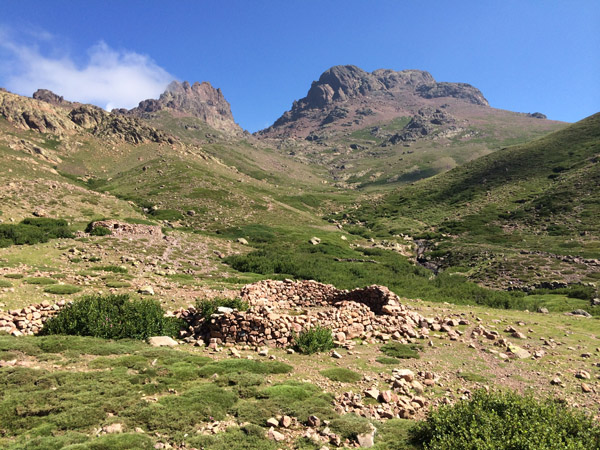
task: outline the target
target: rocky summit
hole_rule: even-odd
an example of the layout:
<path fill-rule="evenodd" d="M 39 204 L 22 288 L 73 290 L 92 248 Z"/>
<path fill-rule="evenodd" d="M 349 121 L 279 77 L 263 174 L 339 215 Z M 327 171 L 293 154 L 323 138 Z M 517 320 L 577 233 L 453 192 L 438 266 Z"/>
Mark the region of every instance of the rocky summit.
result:
<path fill-rule="evenodd" d="M 415 114 L 422 106 L 437 106 L 457 101 L 473 105 L 488 107 L 489 103 L 478 89 L 466 83 L 437 82 L 429 72 L 417 70 L 407 70 L 399 71 L 380 69 L 369 73 L 353 65 L 333 66 L 320 76 L 319 80 L 312 83 L 306 97 L 294 102 L 291 110 L 287 111 L 270 127 L 257 134 L 266 137 L 305 137 L 317 127 L 335 122 L 343 122 L 345 127 L 371 123 L 377 120 Z"/>
<path fill-rule="evenodd" d="M 195 83 L 173 81 L 161 95 L 158 99 L 147 99 L 139 103 L 138 107 L 128 110 L 127 114 L 142 118 L 152 118 L 162 111 L 166 111 L 175 116 L 188 116 L 197 117 L 211 126 L 219 130 L 231 132 L 240 132 L 241 128 L 235 122 L 231 110 L 230 105 L 219 88 L 215 89 L 209 82 Z"/>

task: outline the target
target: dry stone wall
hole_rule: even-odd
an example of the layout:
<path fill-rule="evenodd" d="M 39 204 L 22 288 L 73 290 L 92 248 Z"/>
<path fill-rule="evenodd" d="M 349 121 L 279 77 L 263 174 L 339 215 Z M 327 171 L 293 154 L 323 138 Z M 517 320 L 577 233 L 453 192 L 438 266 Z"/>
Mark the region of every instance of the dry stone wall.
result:
<path fill-rule="evenodd" d="M 426 318 L 401 303 L 398 296 L 385 287 L 376 285 L 350 291 L 337 289 L 333 286 L 312 281 L 280 281 L 266 280 L 243 287 L 240 297 L 250 305 L 248 311 L 225 310 L 206 321 L 196 316 L 192 309 L 179 312 L 190 323 L 187 340 L 202 340 L 214 346 L 239 343 L 258 346 L 262 345 L 284 347 L 292 343 L 294 335 L 318 325 L 332 329 L 336 341 L 341 342 L 355 338 L 377 338 L 383 340 L 421 338 L 428 336 L 430 328 L 441 329 L 437 319 Z"/>
<path fill-rule="evenodd" d="M 92 229 L 100 227 L 109 229 L 113 235 L 121 236 L 136 235 L 143 235 L 162 236 L 162 231 L 160 226 L 139 224 L 131 224 L 114 220 L 104 220 L 100 221 L 96 221 L 91 225 Z"/>
<path fill-rule="evenodd" d="M 42 328 L 45 321 L 52 317 L 66 305 L 66 301 L 62 300 L 54 304 L 46 301 L 20 309 L 16 309 L 5 311 L 0 310 L 0 332 L 4 332 L 16 336 L 37 334 Z"/>

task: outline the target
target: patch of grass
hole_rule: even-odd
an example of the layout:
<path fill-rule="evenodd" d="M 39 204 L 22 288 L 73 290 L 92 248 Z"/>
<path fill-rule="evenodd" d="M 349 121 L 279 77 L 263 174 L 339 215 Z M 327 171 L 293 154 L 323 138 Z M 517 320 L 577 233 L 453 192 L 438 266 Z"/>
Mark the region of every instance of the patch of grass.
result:
<path fill-rule="evenodd" d="M 100 266 L 92 267 L 91 270 L 100 271 L 110 272 L 114 273 L 125 274 L 129 271 L 124 267 L 113 265 L 106 265 L 104 266 Z"/>
<path fill-rule="evenodd" d="M 122 288 L 131 287 L 131 284 L 127 282 L 123 281 L 107 281 L 106 284 L 107 287 L 112 288 Z"/>
<path fill-rule="evenodd" d="M 334 347 L 333 336 L 330 329 L 318 325 L 310 329 L 302 331 L 299 335 L 294 338 L 294 344 L 298 351 L 305 354 L 312 354 L 318 352 L 324 352 L 330 350 Z"/>
<path fill-rule="evenodd" d="M 320 374 L 328 378 L 333 381 L 348 383 L 351 383 L 359 381 L 362 379 L 362 375 L 349 369 L 343 368 L 332 368 L 321 371 Z"/>
<path fill-rule="evenodd" d="M 482 390 L 474 393 L 470 400 L 461 401 L 451 406 L 443 406 L 431 412 L 426 420 L 417 424 L 412 433 L 415 442 L 431 450 L 462 449 L 490 449 L 505 450 L 519 448 L 534 448 L 538 450 L 591 449 L 600 448 L 600 427 L 588 416 L 557 401 L 548 400 L 540 401 L 530 397 L 522 397 L 516 393 L 486 392 Z"/>
<path fill-rule="evenodd" d="M 422 346 L 418 344 L 404 344 L 396 342 L 390 342 L 383 345 L 380 349 L 383 353 L 389 357 L 393 358 L 408 359 L 419 359 L 420 357 L 419 352 L 422 351 Z"/>
<path fill-rule="evenodd" d="M 10 273 L 4 275 L 5 278 L 14 279 L 20 279 L 24 278 L 24 275 L 16 273 Z"/>
<path fill-rule="evenodd" d="M 59 295 L 68 295 L 80 292 L 81 288 L 77 286 L 68 284 L 57 284 L 46 287 L 43 292 Z"/>
<path fill-rule="evenodd" d="M 12 287 L 12 283 L 10 281 L 4 280 L 0 280 L 0 288 L 8 288 Z"/>
<path fill-rule="evenodd" d="M 39 285 L 49 285 L 58 283 L 56 279 L 46 277 L 30 277 L 23 279 L 24 284 Z"/>
<path fill-rule="evenodd" d="M 379 424 L 375 439 L 375 449 L 380 450 L 391 450 L 395 449 L 412 450 L 417 450 L 416 446 L 410 444 L 411 429 L 415 426 L 415 421 L 402 419 L 392 419 Z"/>
<path fill-rule="evenodd" d="M 266 439 L 264 429 L 256 425 L 251 424 L 240 428 L 229 428 L 226 432 L 211 436 L 203 436 L 193 437 L 185 442 L 189 445 L 208 450 L 229 450 L 233 449 L 258 450 L 274 450 L 281 447 L 273 441 Z"/>
<path fill-rule="evenodd" d="M 182 432 L 193 429 L 197 423 L 224 419 L 227 412 L 237 401 L 235 394 L 212 384 L 206 384 L 190 389 L 179 395 L 161 397 L 157 403 L 140 402 L 137 406 L 129 411 L 130 417 L 137 423 L 141 424 L 144 429 L 151 431 L 166 431 L 172 433 Z"/>
<path fill-rule="evenodd" d="M 247 421 L 264 426 L 267 419 L 278 414 L 285 414 L 295 417 L 301 422 L 306 422 L 311 414 L 326 420 L 336 417 L 332 405 L 333 395 L 322 392 L 320 388 L 309 383 L 302 383 L 289 381 L 284 383 L 274 385 L 257 392 L 256 396 L 257 400 L 251 399 L 239 402 L 233 411 L 239 421 Z"/>
<path fill-rule="evenodd" d="M 222 375 L 222 374 L 241 373 L 268 374 L 275 374 L 288 373 L 292 371 L 292 366 L 278 361 L 268 361 L 264 362 L 251 360 L 233 359 L 226 359 L 228 360 L 215 361 L 203 367 L 200 372 L 201 376 L 209 377 L 215 374 Z"/>
<path fill-rule="evenodd" d="M 378 357 L 376 360 L 378 363 L 386 365 L 395 365 L 400 363 L 401 362 L 399 359 L 391 357 Z"/>
<path fill-rule="evenodd" d="M 339 435 L 344 439 L 356 439 L 357 435 L 367 433 L 371 431 L 370 421 L 366 418 L 352 414 L 346 414 L 332 420 L 329 426 L 333 432 Z"/>
<path fill-rule="evenodd" d="M 458 374 L 458 377 L 466 381 L 473 382 L 481 383 L 485 383 L 489 381 L 488 380 L 485 376 L 479 374 L 468 372 L 462 372 Z"/>

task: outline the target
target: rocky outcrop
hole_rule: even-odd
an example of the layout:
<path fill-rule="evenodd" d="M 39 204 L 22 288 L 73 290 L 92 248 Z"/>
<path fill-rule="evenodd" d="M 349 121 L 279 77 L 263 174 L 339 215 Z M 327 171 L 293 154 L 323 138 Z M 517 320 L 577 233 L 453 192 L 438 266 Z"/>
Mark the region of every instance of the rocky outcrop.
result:
<path fill-rule="evenodd" d="M 176 140 L 164 132 L 156 129 L 145 124 L 136 118 L 107 112 L 98 107 L 91 105 L 82 105 L 71 110 L 69 116 L 73 122 L 92 134 L 101 137 L 115 138 L 133 144 L 138 144 L 147 142 L 166 143 L 172 144 Z"/>
<path fill-rule="evenodd" d="M 240 127 L 235 123 L 230 106 L 220 89 L 213 88 L 210 83 L 206 82 L 191 84 L 187 81 L 181 82 L 173 81 L 158 99 L 150 99 L 140 102 L 138 106 L 127 112 L 127 114 L 143 118 L 151 118 L 161 111 L 167 111 L 177 116 L 190 116 L 199 118 L 212 127 L 223 131 L 236 132 L 241 131 Z"/>
<path fill-rule="evenodd" d="M 21 129 L 29 129 L 44 133 L 49 132 L 58 134 L 74 132 L 77 127 L 64 112 L 45 102 L 30 99 L 4 91 L 0 93 L 0 115 L 14 126 Z"/>
<path fill-rule="evenodd" d="M 317 81 L 313 82 L 305 98 L 294 102 L 291 110 L 286 112 L 269 128 L 258 133 L 260 136 L 271 137 L 293 136 L 298 131 L 305 137 L 314 129 L 308 121 L 321 126 L 338 121 L 347 127 L 356 124 L 361 124 L 367 115 L 379 116 L 385 119 L 395 116 L 414 114 L 418 108 L 427 105 L 426 100 L 443 98 L 461 102 L 469 105 L 490 106 L 479 90 L 470 85 L 463 83 L 436 82 L 430 73 L 424 71 L 412 70 L 397 71 L 382 69 L 369 73 L 355 66 L 347 65 L 333 67 L 324 72 Z M 366 116 L 363 111 L 370 111 Z"/>
<path fill-rule="evenodd" d="M 390 136 L 382 145 L 383 146 L 414 142 L 420 139 L 427 138 L 434 139 L 438 137 L 446 137 L 463 131 L 462 127 L 456 126 L 457 121 L 455 117 L 441 109 L 425 108 L 421 108 L 418 112 L 401 131 Z"/>
<path fill-rule="evenodd" d="M 74 103 L 66 100 L 62 97 L 49 90 L 45 89 L 38 89 L 35 93 L 34 91 L 32 98 L 38 100 L 48 103 L 52 105 L 59 106 L 69 107 L 74 105 Z"/>
<path fill-rule="evenodd" d="M 477 88 L 465 83 L 455 83 L 439 82 L 441 83 L 424 84 L 420 85 L 416 88 L 416 92 L 422 97 L 428 99 L 446 97 L 461 99 L 473 104 L 485 106 L 489 106 L 488 102 L 483 95 Z"/>
<path fill-rule="evenodd" d="M 164 132 L 147 125 L 137 118 L 110 113 L 94 105 L 74 103 L 66 101 L 61 97 L 47 90 L 37 90 L 33 99 L 6 92 L 0 92 L 0 115 L 17 128 L 45 133 L 52 133 L 58 135 L 68 135 L 84 131 L 96 136 L 110 140 L 127 142 L 133 144 L 152 142 L 174 144 L 176 139 Z"/>

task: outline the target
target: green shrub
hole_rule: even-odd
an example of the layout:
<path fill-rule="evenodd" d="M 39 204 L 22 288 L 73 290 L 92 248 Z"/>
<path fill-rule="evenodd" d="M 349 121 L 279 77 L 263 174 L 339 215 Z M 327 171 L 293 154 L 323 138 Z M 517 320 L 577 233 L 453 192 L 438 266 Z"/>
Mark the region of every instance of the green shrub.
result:
<path fill-rule="evenodd" d="M 5 278 L 14 279 L 21 279 L 25 277 L 21 274 L 15 273 L 9 273 L 4 275 Z"/>
<path fill-rule="evenodd" d="M 478 374 L 467 372 L 462 372 L 458 374 L 458 377 L 466 381 L 481 383 L 485 383 L 489 380 L 484 376 Z"/>
<path fill-rule="evenodd" d="M 332 368 L 319 372 L 324 376 L 328 378 L 333 381 L 335 381 L 347 383 L 356 382 L 362 379 L 362 376 L 358 373 L 348 369 L 344 368 Z"/>
<path fill-rule="evenodd" d="M 333 336 L 330 329 L 319 326 L 316 326 L 308 330 L 303 331 L 294 339 L 294 343 L 297 350 L 305 354 L 310 354 L 327 351 L 334 347 Z"/>
<path fill-rule="evenodd" d="M 529 396 L 523 397 L 515 393 L 486 392 L 482 390 L 474 393 L 471 399 L 463 401 L 451 406 L 443 406 L 431 412 L 426 421 L 417 424 L 412 433 L 414 442 L 424 446 L 427 450 L 444 450 L 448 449 L 463 450 L 496 450 L 533 449 L 537 450 L 594 449 L 600 448 L 600 429 L 591 418 L 554 400 L 539 401 Z"/>
<path fill-rule="evenodd" d="M 182 327 L 182 322 L 176 319 L 164 317 L 164 312 L 160 305 L 157 301 L 148 299 L 130 300 L 128 295 L 109 295 L 107 296 L 86 296 L 76 301 L 62 310 L 55 316 L 46 322 L 41 334 L 60 334 L 119 339 L 125 338 L 140 339 L 145 339 L 151 336 L 162 335 L 176 336 Z"/>
<path fill-rule="evenodd" d="M 102 271 L 116 273 L 120 273 L 124 274 L 128 272 L 126 268 L 124 267 L 113 265 L 108 265 L 104 266 L 99 266 L 91 268 L 91 270 Z"/>
<path fill-rule="evenodd" d="M 382 352 L 389 357 L 396 358 L 405 359 L 409 359 L 413 358 L 418 359 L 420 358 L 419 351 L 422 351 L 422 346 L 417 344 L 404 344 L 396 342 L 389 342 L 381 347 Z"/>
<path fill-rule="evenodd" d="M 23 280 L 24 284 L 42 285 L 46 285 L 55 284 L 58 282 L 55 279 L 46 277 L 28 277 Z"/>
<path fill-rule="evenodd" d="M 112 231 L 108 228 L 100 226 L 99 226 L 92 228 L 92 230 L 88 233 L 92 236 L 104 236 L 111 235 Z"/>
<path fill-rule="evenodd" d="M 131 285 L 130 283 L 123 281 L 119 281 L 115 280 L 113 281 L 108 281 L 106 282 L 106 286 L 110 288 L 121 288 L 130 287 Z"/>
<path fill-rule="evenodd" d="M 57 284 L 46 287 L 43 292 L 59 295 L 68 295 L 76 293 L 82 290 L 77 286 L 66 284 Z"/>
<path fill-rule="evenodd" d="M 12 283 L 10 281 L 4 280 L 0 280 L 0 288 L 7 288 L 12 287 Z"/>
<path fill-rule="evenodd" d="M 226 307 L 236 309 L 239 311 L 246 311 L 249 306 L 247 302 L 245 302 L 238 298 L 233 299 L 223 298 L 216 298 L 212 299 L 199 299 L 196 303 L 196 309 L 199 315 L 206 320 L 209 320 L 212 315 L 217 312 L 218 307 Z"/>
<path fill-rule="evenodd" d="M 378 363 L 386 365 L 395 365 L 400 363 L 400 360 L 396 358 L 390 357 L 378 357 L 376 360 Z"/>
<path fill-rule="evenodd" d="M 30 245 L 47 242 L 51 239 L 58 238 L 73 238 L 73 235 L 65 220 L 61 220 L 45 218 L 29 218 L 24 220 L 17 224 L 0 224 L 0 247 L 7 247 L 11 245 Z"/>
<path fill-rule="evenodd" d="M 346 414 L 331 421 L 330 427 L 333 432 L 339 435 L 344 439 L 356 439 L 357 435 L 367 433 L 371 431 L 371 427 L 369 419 L 352 414 Z"/>

